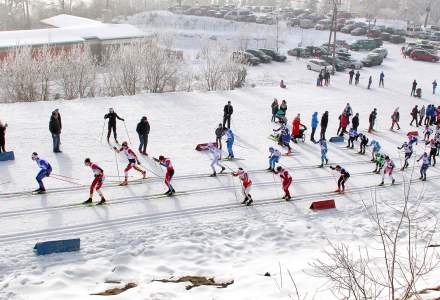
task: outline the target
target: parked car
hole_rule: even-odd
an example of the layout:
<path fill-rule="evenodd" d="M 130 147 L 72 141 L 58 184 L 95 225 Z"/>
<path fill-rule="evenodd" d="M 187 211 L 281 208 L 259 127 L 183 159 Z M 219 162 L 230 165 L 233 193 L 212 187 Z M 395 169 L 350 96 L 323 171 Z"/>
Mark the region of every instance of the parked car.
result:
<path fill-rule="evenodd" d="M 327 48 L 324 47 L 308 46 L 305 48 L 310 52 L 312 56 L 315 55 L 315 56 L 318 55 L 318 56 L 327 55 L 328 53 Z"/>
<path fill-rule="evenodd" d="M 272 25 L 276 23 L 276 19 L 271 16 L 267 15 L 262 15 L 257 17 L 255 22 L 259 24 L 263 24 Z"/>
<path fill-rule="evenodd" d="M 343 57 L 351 57 L 351 55 L 347 49 L 345 48 L 339 48 L 341 49 L 337 49 L 336 52 L 337 55 Z"/>
<path fill-rule="evenodd" d="M 385 48 L 375 48 L 377 49 L 373 49 L 370 53 L 375 53 L 380 55 L 383 59 L 387 57 L 388 53 L 388 50 Z"/>
<path fill-rule="evenodd" d="M 307 65 L 307 69 L 310 70 L 320 72 L 323 70 L 330 70 L 331 73 L 334 74 L 334 70 L 333 67 L 323 60 L 317 59 L 312 59 L 308 61 Z"/>
<path fill-rule="evenodd" d="M 261 51 L 253 49 L 247 49 L 245 52 L 249 53 L 253 55 L 259 59 L 260 59 L 260 62 L 265 63 L 270 63 L 272 60 L 273 59 L 269 56 L 265 54 Z"/>
<path fill-rule="evenodd" d="M 309 19 L 300 19 L 300 28 L 305 29 L 309 29 L 313 28 L 315 24 L 313 20 Z"/>
<path fill-rule="evenodd" d="M 327 30 L 329 29 L 331 25 L 331 21 L 327 19 L 323 19 L 325 20 L 321 20 L 315 25 L 315 29 L 318 30 Z"/>
<path fill-rule="evenodd" d="M 363 64 L 359 61 L 350 57 L 351 56 L 338 56 L 339 59 L 347 63 L 347 68 L 354 69 L 361 69 L 363 66 Z"/>
<path fill-rule="evenodd" d="M 300 57 L 305 58 L 307 58 L 311 56 L 311 54 L 309 50 L 305 48 L 300 47 L 296 47 L 298 48 L 291 49 L 287 51 L 287 54 L 291 56 L 298 56 L 298 52 L 300 53 Z"/>
<path fill-rule="evenodd" d="M 440 41 L 440 32 L 438 31 L 434 32 L 431 32 L 431 34 L 429 38 L 429 40 L 434 41 Z"/>
<path fill-rule="evenodd" d="M 344 71 L 348 66 L 348 64 L 344 61 L 340 60 L 337 56 L 335 59 L 335 67 L 336 71 L 341 72 L 339 71 Z M 331 56 L 321 56 L 321 59 L 328 63 L 329 64 L 333 66 L 333 57 Z"/>
<path fill-rule="evenodd" d="M 384 41 L 389 41 L 391 37 L 391 34 L 386 32 L 382 32 L 381 36 L 379 37 Z"/>
<path fill-rule="evenodd" d="M 356 36 L 361 36 L 366 34 L 367 32 L 368 31 L 364 28 L 362 27 L 358 27 L 354 29 L 350 32 L 351 35 Z"/>
<path fill-rule="evenodd" d="M 377 48 L 377 41 L 376 41 L 373 39 L 364 39 L 360 40 L 357 40 L 353 42 L 350 46 L 350 49 L 353 50 L 357 51 L 360 50 L 372 50 L 376 48 Z"/>
<path fill-rule="evenodd" d="M 286 61 L 287 57 L 284 55 L 282 55 L 275 51 L 270 49 L 258 49 L 262 52 L 267 55 L 271 57 L 273 61 L 279 62 L 283 62 Z"/>
<path fill-rule="evenodd" d="M 377 54 L 370 53 L 363 59 L 361 61 L 364 66 L 369 67 L 373 66 L 380 65 L 382 64 L 383 60 L 381 56 Z"/>
<path fill-rule="evenodd" d="M 405 37 L 400 35 L 391 35 L 390 40 L 391 43 L 398 44 L 405 43 L 406 41 Z"/>
<path fill-rule="evenodd" d="M 349 34 L 352 30 L 356 28 L 356 26 L 352 24 L 348 24 L 347 26 L 347 24 L 343 26 L 340 31 L 344 33 L 345 33 Z"/>
<path fill-rule="evenodd" d="M 238 63 L 246 64 L 250 65 L 255 66 L 260 64 L 260 59 L 259 59 L 251 54 L 243 51 L 234 51 L 231 56 L 232 60 Z"/>
<path fill-rule="evenodd" d="M 224 15 L 224 19 L 226 20 L 230 20 L 235 21 L 238 19 L 238 15 L 237 11 L 230 11 Z"/>
<path fill-rule="evenodd" d="M 372 29 L 367 32 L 367 37 L 373 38 L 377 38 L 381 36 L 382 32 L 380 30 Z"/>
<path fill-rule="evenodd" d="M 301 25 L 300 24 L 300 19 L 296 18 L 291 18 L 287 21 L 287 25 L 292 27 L 297 26 Z"/>
<path fill-rule="evenodd" d="M 438 56 L 433 54 L 426 50 L 418 49 L 416 49 L 411 52 L 410 57 L 415 60 L 419 60 L 435 62 L 439 61 L 439 57 Z"/>

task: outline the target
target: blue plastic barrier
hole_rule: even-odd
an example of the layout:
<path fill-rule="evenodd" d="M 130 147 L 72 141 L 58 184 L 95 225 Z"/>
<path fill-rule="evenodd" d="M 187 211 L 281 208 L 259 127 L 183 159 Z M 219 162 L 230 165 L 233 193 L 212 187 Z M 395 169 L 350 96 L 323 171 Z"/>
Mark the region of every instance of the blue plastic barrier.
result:
<path fill-rule="evenodd" d="M 54 253 L 68 252 L 79 251 L 80 249 L 80 239 L 70 239 L 68 240 L 48 241 L 35 244 L 34 249 L 37 255 L 44 255 Z"/>
<path fill-rule="evenodd" d="M 344 137 L 342 136 L 335 136 L 337 137 L 332 137 L 330 138 L 330 142 L 335 143 L 343 143 L 344 141 Z"/>
<path fill-rule="evenodd" d="M 13 160 L 15 159 L 14 152 L 12 151 L 8 151 L 10 152 L 4 152 L 0 153 L 0 161 L 6 161 Z"/>

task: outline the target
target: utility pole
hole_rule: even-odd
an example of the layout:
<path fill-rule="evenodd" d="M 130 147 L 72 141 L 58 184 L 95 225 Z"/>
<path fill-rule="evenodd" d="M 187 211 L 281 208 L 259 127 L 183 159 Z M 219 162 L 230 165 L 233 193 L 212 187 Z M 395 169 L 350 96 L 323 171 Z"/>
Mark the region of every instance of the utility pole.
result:
<path fill-rule="evenodd" d="M 277 13 L 276 15 L 276 51 L 278 54 L 279 50 L 279 18 Z"/>
<path fill-rule="evenodd" d="M 428 24 L 429 17 L 431 10 L 431 5 L 433 0 L 431 0 L 426 8 L 426 15 L 424 23 L 424 26 L 425 30 Z"/>
<path fill-rule="evenodd" d="M 336 43 L 337 22 L 337 9 L 338 9 L 337 5 L 340 4 L 340 0 L 328 0 L 331 1 L 333 5 L 333 9 L 332 18 L 330 29 L 329 38 L 327 50 L 328 54 L 332 53 L 330 51 L 332 35 L 333 35 L 333 46 L 332 55 L 333 59 L 332 60 L 333 70 L 336 71 Z"/>

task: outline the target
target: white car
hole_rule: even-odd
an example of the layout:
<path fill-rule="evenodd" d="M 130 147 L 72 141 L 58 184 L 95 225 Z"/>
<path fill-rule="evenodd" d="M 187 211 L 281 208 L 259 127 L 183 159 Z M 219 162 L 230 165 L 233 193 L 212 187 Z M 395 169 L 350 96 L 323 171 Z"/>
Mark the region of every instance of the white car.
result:
<path fill-rule="evenodd" d="M 307 65 L 307 69 L 315 71 L 320 72 L 325 69 L 330 70 L 331 73 L 334 73 L 333 66 L 332 66 L 323 60 L 317 59 L 312 59 L 308 61 Z"/>
<path fill-rule="evenodd" d="M 383 59 L 387 57 L 388 53 L 387 49 L 383 48 L 377 48 L 371 51 L 370 52 L 370 53 L 374 53 L 380 55 Z"/>

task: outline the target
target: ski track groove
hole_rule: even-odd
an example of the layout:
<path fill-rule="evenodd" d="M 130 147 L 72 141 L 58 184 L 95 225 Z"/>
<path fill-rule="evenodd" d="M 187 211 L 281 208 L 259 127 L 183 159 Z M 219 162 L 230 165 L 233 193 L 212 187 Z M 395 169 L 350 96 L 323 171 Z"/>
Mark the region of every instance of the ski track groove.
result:
<path fill-rule="evenodd" d="M 171 218 L 200 215 L 201 214 L 221 212 L 231 209 L 235 209 L 244 207 L 241 203 L 231 203 L 227 204 L 223 204 L 207 206 L 153 214 L 146 214 L 138 216 L 133 216 L 85 224 L 67 226 L 60 228 L 55 228 L 4 235 L 0 235 L 0 243 L 24 241 L 32 239 L 52 238 L 69 234 L 81 234 L 95 232 L 104 229 L 113 229 L 113 227 L 120 225 L 129 225 L 136 224 L 141 222 L 166 220 Z M 297 202 L 300 200 L 307 200 L 311 198 L 324 198 L 332 196 L 336 198 L 344 197 L 344 195 L 360 193 L 372 189 L 384 189 L 390 187 L 394 188 L 403 184 L 400 180 L 393 185 L 386 185 L 382 186 L 374 185 L 370 185 L 351 189 L 342 194 L 335 192 L 331 192 L 323 193 L 321 192 L 305 194 L 293 197 L 288 203 L 293 202 Z M 267 199 L 256 200 L 251 207 L 255 206 L 276 205 L 287 202 L 285 200 L 277 198 L 265 198 Z M 413 183 L 422 182 L 417 179 L 411 179 L 410 182 Z M 440 178 L 440 175 L 429 177 L 432 179 Z"/>

